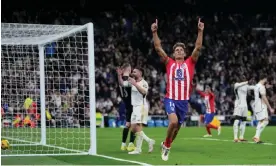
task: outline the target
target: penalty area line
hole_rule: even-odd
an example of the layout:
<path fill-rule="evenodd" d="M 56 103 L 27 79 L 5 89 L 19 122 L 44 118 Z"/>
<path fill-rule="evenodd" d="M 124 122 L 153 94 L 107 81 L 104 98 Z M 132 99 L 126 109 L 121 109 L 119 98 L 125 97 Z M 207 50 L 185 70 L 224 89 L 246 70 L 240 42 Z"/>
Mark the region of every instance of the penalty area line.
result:
<path fill-rule="evenodd" d="M 146 166 L 153 166 L 153 165 L 145 163 L 132 160 L 128 160 L 119 158 L 117 158 L 110 156 L 102 155 L 96 154 L 98 155 L 93 155 L 95 156 L 109 159 L 119 161 L 132 163 L 141 165 Z"/>
<path fill-rule="evenodd" d="M 189 140 L 201 140 L 214 141 L 229 142 L 233 142 L 234 144 L 233 140 L 226 140 L 214 138 L 186 138 L 187 140 L 191 139 Z M 262 145 L 266 145 L 275 146 L 276 144 L 270 143 L 262 143 Z M 244 142 L 241 143 L 257 144 L 256 143 L 251 141 L 248 141 Z"/>

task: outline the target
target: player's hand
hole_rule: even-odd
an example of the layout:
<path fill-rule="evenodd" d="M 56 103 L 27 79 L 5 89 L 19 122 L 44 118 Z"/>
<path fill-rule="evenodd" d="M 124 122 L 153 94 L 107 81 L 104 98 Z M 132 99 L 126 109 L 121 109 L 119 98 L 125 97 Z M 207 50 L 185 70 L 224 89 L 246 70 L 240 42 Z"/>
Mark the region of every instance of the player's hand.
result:
<path fill-rule="evenodd" d="M 123 73 L 122 69 L 119 67 L 116 69 L 118 75 L 122 75 Z"/>
<path fill-rule="evenodd" d="M 158 20 L 156 18 L 156 20 L 151 26 L 152 33 L 153 33 L 157 32 L 158 26 Z"/>
<path fill-rule="evenodd" d="M 203 31 L 204 29 L 204 23 L 200 21 L 202 20 L 199 18 L 198 23 L 198 30 Z"/>
<path fill-rule="evenodd" d="M 274 109 L 272 107 L 270 110 L 271 114 L 274 114 Z"/>
<path fill-rule="evenodd" d="M 134 79 L 130 77 L 128 79 L 129 83 L 132 83 L 130 84 L 135 85 L 136 83 L 135 79 Z"/>

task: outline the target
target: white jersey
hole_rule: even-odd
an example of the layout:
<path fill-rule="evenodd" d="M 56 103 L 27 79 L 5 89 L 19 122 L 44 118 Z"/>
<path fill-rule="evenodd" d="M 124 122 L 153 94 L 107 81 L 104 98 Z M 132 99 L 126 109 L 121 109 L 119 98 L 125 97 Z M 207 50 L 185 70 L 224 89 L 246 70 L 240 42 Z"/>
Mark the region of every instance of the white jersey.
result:
<path fill-rule="evenodd" d="M 251 86 L 246 83 L 247 82 L 243 82 L 241 83 L 235 83 L 234 86 L 235 98 L 236 96 L 235 103 L 235 107 L 247 107 L 247 94 L 248 90 L 254 90 L 254 86 Z"/>
<path fill-rule="evenodd" d="M 264 102 L 261 97 L 261 95 L 266 95 L 266 89 L 264 85 L 259 83 L 257 84 L 256 85 L 254 90 L 255 102 L 255 107 L 262 107 L 267 108 L 266 104 Z M 257 112 L 260 110 L 256 110 Z"/>
<path fill-rule="evenodd" d="M 132 101 L 131 102 L 133 106 L 136 106 L 147 105 L 146 99 L 146 95 L 142 95 L 135 86 L 132 85 L 131 98 Z M 141 87 L 145 89 L 146 93 L 148 92 L 148 83 L 143 79 L 140 81 L 136 83 Z"/>
<path fill-rule="evenodd" d="M 146 99 L 146 95 L 141 94 L 135 86 L 130 84 L 128 81 L 124 81 L 124 86 L 131 86 L 131 102 L 132 106 L 138 106 L 147 105 Z M 146 93 L 148 92 L 148 87 L 149 89 L 148 83 L 143 79 L 140 81 L 136 83 L 141 87 L 145 89 Z"/>

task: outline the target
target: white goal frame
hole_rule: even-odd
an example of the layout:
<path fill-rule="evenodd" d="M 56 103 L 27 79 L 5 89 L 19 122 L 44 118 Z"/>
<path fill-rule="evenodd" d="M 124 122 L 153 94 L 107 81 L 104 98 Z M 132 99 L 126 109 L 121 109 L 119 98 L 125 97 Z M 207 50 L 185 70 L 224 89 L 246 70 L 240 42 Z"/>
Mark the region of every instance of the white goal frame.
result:
<path fill-rule="evenodd" d="M 17 41 L 6 39 L 1 39 L 1 46 L 6 45 L 34 45 L 38 46 L 39 52 L 40 86 L 40 98 L 41 108 L 40 106 L 41 114 L 41 135 L 40 142 L 34 142 L 19 140 L 22 142 L 29 143 L 33 144 L 29 146 L 35 145 L 39 145 L 56 148 L 62 150 L 71 151 L 73 153 L 39 154 L 15 154 L 1 155 L 1 157 L 18 156 L 51 156 L 74 155 L 97 155 L 97 146 L 96 141 L 97 143 L 96 134 L 96 112 L 95 107 L 96 103 L 95 92 L 95 73 L 94 50 L 94 30 L 93 23 L 88 23 L 81 26 L 77 26 L 66 32 L 63 32 L 57 35 L 51 35 L 47 36 L 44 40 L 36 40 L 34 37 L 34 40 L 27 39 L 21 38 L 22 39 Z M 44 59 L 44 53 L 45 45 L 53 41 L 60 40 L 84 29 L 87 30 L 88 52 L 88 65 L 89 71 L 88 69 L 89 77 L 89 100 L 90 122 L 90 147 L 88 151 L 82 151 L 55 146 L 47 144 L 46 135 L 46 125 L 45 92 L 45 75 L 44 66 L 45 68 Z M 18 141 L 18 140 L 11 137 L 1 137 L 8 139 Z M 23 24 L 12 24 L 13 25 L 25 25 Z M 30 24 L 24 24 L 27 25 L 32 25 Z M 41 25 L 40 23 L 36 25 Z"/>

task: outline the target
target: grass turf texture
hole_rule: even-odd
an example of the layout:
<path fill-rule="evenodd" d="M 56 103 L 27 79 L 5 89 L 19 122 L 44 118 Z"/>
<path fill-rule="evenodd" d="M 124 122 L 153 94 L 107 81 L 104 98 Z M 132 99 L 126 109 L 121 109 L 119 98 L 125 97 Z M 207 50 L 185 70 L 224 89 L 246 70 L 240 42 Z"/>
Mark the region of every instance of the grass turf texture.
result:
<path fill-rule="evenodd" d="M 143 143 L 143 153 L 140 155 L 128 155 L 127 152 L 120 151 L 122 129 L 118 128 L 103 128 L 97 129 L 97 142 L 98 154 L 129 160 L 137 161 L 154 165 L 184 165 L 195 164 L 199 165 L 214 164 L 275 164 L 276 162 L 275 156 L 276 152 L 276 127 L 268 127 L 263 131 L 262 140 L 271 144 L 267 145 L 248 143 L 233 143 L 233 136 L 232 127 L 223 127 L 221 136 L 217 136 L 217 132 L 213 130 L 213 137 L 205 139 L 201 137 L 205 134 L 205 128 L 190 127 L 188 128 L 182 128 L 172 147 L 169 160 L 166 162 L 161 160 L 160 147 L 160 143 L 164 140 L 166 132 L 166 128 L 145 128 L 145 133 L 151 138 L 156 139 L 155 149 L 153 153 L 149 154 L 147 152 L 148 148 L 146 142 Z M 47 156 L 15 157 L 1 157 L 3 165 L 82 165 L 135 165 L 135 164 L 122 161 L 118 161 L 94 156 L 84 155 L 80 156 Z M 47 129 L 47 142 L 54 143 L 63 147 L 69 148 L 73 148 L 77 150 L 89 149 L 89 134 L 84 134 L 80 135 L 79 129 Z M 7 150 L 5 151 L 1 150 L 2 154 L 15 152 L 28 153 L 31 151 L 41 153 L 65 153 L 65 151 L 49 147 L 37 146 L 19 146 L 17 147 L 12 147 L 14 151 Z M 250 142 L 255 133 L 255 127 L 247 127 L 246 130 L 245 136 Z M 38 132 L 25 132 L 24 134 L 33 140 L 39 140 L 39 136 Z M 81 129 L 85 131 L 90 129 Z M 22 132 L 16 131 L 22 135 Z M 56 134 L 59 133 L 62 137 Z"/>

